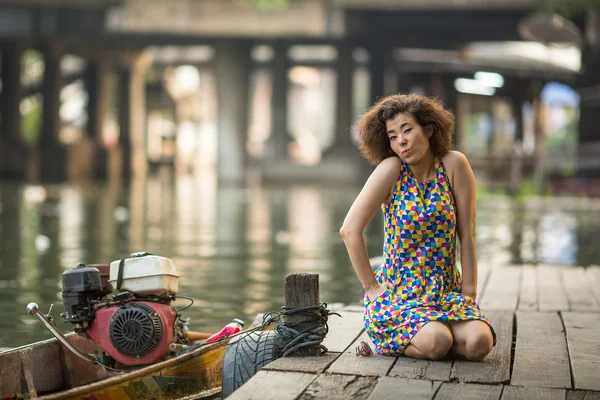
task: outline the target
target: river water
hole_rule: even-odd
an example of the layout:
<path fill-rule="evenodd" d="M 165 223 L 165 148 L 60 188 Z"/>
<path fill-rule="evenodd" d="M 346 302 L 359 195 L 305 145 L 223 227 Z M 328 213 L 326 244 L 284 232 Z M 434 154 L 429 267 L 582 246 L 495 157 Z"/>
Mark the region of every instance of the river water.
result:
<path fill-rule="evenodd" d="M 251 182 L 244 188 L 218 185 L 214 175 L 206 173 L 196 177 L 152 177 L 125 185 L 94 184 L 89 186 L 62 185 L 44 186 L 0 184 L 0 347 L 13 347 L 50 337 L 49 333 L 25 312 L 26 305 L 34 300 L 44 312 L 54 302 L 54 315 L 60 328 L 67 332 L 71 327 L 61 321 L 61 273 L 79 263 L 109 263 L 135 252 L 144 251 L 173 259 L 180 275 L 179 293 L 194 298 L 194 304 L 184 312 L 193 330 L 214 332 L 237 316 L 250 324 L 257 313 L 280 310 L 283 303 L 283 282 L 289 272 L 319 273 L 321 301 L 329 303 L 357 303 L 363 292 L 351 267 L 338 230 L 360 187 L 311 185 L 266 186 Z M 492 265 L 513 264 L 589 265 L 600 264 L 600 199 L 565 197 L 539 197 L 513 198 L 481 192 L 478 196 L 477 241 L 479 262 Z M 382 246 L 381 215 L 377 215 L 365 234 L 370 256 L 380 256 Z M 183 299 L 173 304 L 178 308 L 187 305 Z"/>

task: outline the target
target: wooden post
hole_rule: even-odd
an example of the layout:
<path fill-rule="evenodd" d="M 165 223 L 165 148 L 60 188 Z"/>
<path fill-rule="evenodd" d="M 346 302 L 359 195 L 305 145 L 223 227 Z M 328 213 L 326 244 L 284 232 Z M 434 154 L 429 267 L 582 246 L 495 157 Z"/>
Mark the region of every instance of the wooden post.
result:
<path fill-rule="evenodd" d="M 288 275 L 285 280 L 284 290 L 285 294 L 285 305 L 286 309 L 292 309 L 297 308 L 318 306 L 320 304 L 319 295 L 319 274 L 298 273 Z M 299 313 L 284 316 L 284 323 L 292 323 L 303 320 L 308 319 L 307 315 Z M 302 323 L 294 327 L 295 330 L 300 331 L 318 326 L 318 321 L 312 322 Z M 302 351 L 302 355 L 310 356 L 319 355 L 321 350 L 317 347 L 307 348 Z M 319 314 L 315 310 L 314 314 Z"/>

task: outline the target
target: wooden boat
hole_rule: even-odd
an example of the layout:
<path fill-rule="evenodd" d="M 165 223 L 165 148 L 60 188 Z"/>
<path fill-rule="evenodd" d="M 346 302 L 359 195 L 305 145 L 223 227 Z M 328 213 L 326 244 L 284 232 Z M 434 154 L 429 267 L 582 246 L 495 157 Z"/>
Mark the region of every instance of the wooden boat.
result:
<path fill-rule="evenodd" d="M 79 358 L 55 338 L 0 353 L 0 399 L 27 399 L 31 398 L 54 399 L 118 400 L 123 399 L 194 399 L 216 397 L 221 391 L 223 362 L 226 346 L 220 343 L 212 343 L 158 363 L 125 372 L 107 369 L 103 366 Z M 97 344 L 74 333 L 65 335 L 71 344 L 84 354 L 101 354 L 102 350 Z"/>

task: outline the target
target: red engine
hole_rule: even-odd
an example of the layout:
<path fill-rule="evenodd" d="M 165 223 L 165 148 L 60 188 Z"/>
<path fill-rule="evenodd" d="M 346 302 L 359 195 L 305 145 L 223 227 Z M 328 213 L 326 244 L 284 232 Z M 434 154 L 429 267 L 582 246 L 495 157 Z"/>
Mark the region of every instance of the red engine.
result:
<path fill-rule="evenodd" d="M 124 365 L 131 366 L 155 363 L 163 360 L 168 351 L 169 345 L 173 340 L 177 314 L 171 306 L 147 301 L 132 301 L 125 303 L 121 306 L 117 305 L 106 306 L 101 304 L 96 306 L 93 320 L 89 322 L 86 332 L 89 337 L 97 343 L 112 357 L 118 362 Z"/>
<path fill-rule="evenodd" d="M 151 364 L 164 360 L 168 354 L 169 344 L 185 342 L 183 333 L 187 327 L 169 303 L 176 297 L 168 293 L 150 293 L 142 296 L 126 291 L 110 296 L 112 289 L 102 277 L 108 274 L 108 265 L 88 265 L 80 264 L 75 268 L 64 272 L 62 277 L 63 285 L 63 301 L 65 309 L 63 316 L 66 322 L 71 323 L 75 332 L 91 339 L 100 345 L 108 355 L 121 365 L 132 366 Z"/>

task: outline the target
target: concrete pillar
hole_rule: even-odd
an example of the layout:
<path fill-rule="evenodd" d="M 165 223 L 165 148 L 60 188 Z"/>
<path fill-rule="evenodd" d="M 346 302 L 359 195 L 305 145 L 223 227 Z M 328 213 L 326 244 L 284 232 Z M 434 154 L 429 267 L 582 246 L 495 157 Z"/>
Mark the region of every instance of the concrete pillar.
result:
<path fill-rule="evenodd" d="M 118 100 L 119 106 L 119 150 L 121 154 L 122 166 L 122 178 L 127 179 L 146 175 L 148 168 L 146 149 L 146 128 L 145 85 L 144 72 L 147 66 L 142 56 L 135 56 L 129 65 L 120 69 L 119 74 Z"/>
<path fill-rule="evenodd" d="M 88 65 L 88 69 L 86 73 L 86 86 L 88 93 L 88 100 L 87 111 L 88 115 L 87 132 L 89 140 L 94 144 L 94 153 L 92 163 L 92 173 L 94 179 L 103 180 L 107 179 L 108 175 L 108 154 L 104 144 L 103 136 L 105 128 L 105 120 L 108 109 L 108 101 L 109 95 L 108 91 L 107 78 L 108 67 L 106 63 L 89 61 Z"/>
<path fill-rule="evenodd" d="M 523 123 L 523 100 L 521 96 L 512 96 L 511 101 L 512 114 L 515 124 L 515 135 L 513 145 L 513 151 L 511 152 L 509 186 L 509 193 L 513 194 L 519 191 L 522 183 L 522 168 L 523 146 L 523 138 L 524 134 Z"/>
<path fill-rule="evenodd" d="M 323 154 L 324 158 L 331 157 L 350 157 L 359 155 L 357 148 L 353 145 L 351 136 L 352 114 L 352 106 L 353 102 L 352 95 L 352 86 L 354 65 L 352 55 L 352 49 L 349 43 L 342 43 L 338 48 L 338 56 L 336 64 L 337 73 L 336 114 L 335 137 L 334 142 L 330 148 Z"/>
<path fill-rule="evenodd" d="M 458 93 L 454 86 L 455 75 L 448 75 L 432 74 L 430 79 L 431 95 L 439 99 L 442 103 L 444 108 L 452 112 L 455 117 L 455 124 L 454 147 L 459 149 L 460 145 L 460 136 L 458 134 L 461 130 L 459 125 L 463 122 L 458 114 Z"/>
<path fill-rule="evenodd" d="M 543 144 L 544 134 L 542 115 L 542 103 L 540 95 L 543 87 L 543 83 L 537 80 L 532 80 L 530 90 L 532 100 L 533 112 L 534 149 L 534 182 L 541 191 L 544 187 L 546 175 L 545 168 L 545 152 Z"/>
<path fill-rule="evenodd" d="M 25 180 L 26 179 L 29 156 L 29 149 L 24 144 L 21 139 L 21 116 L 19 108 L 22 90 L 21 85 L 21 62 L 22 50 L 18 45 L 1 49 L 2 65 L 1 75 L 2 81 L 2 90 L 0 100 L 0 111 L 1 115 L 0 130 L 0 175 L 5 179 Z"/>
<path fill-rule="evenodd" d="M 119 150 L 121 154 L 121 158 L 122 162 L 121 167 L 122 178 L 128 179 L 132 176 L 131 137 L 131 116 L 132 112 L 131 99 L 131 89 L 132 72 L 130 68 L 124 68 L 119 70 L 118 77 L 118 95 L 119 113 L 118 117 L 119 131 Z"/>
<path fill-rule="evenodd" d="M 59 114 L 60 102 L 60 93 L 63 86 L 60 67 L 61 52 L 54 44 L 48 43 L 43 50 L 45 66 L 42 89 L 43 101 L 42 124 L 41 136 L 39 143 L 39 154 L 40 160 L 39 179 L 43 182 L 62 182 L 66 180 L 66 149 L 60 142 L 59 138 L 60 128 L 60 118 Z"/>
<path fill-rule="evenodd" d="M 581 96 L 581 102 L 579 130 L 579 143 L 600 142 L 600 136 L 598 129 L 600 125 L 600 50 L 593 52 L 589 49 L 583 52 L 582 57 L 582 69 L 584 72 L 576 83 L 575 86 Z"/>
<path fill-rule="evenodd" d="M 288 52 L 288 46 L 283 43 L 277 43 L 273 46 L 274 52 L 274 56 L 271 69 L 272 79 L 271 118 L 271 135 L 269 139 L 270 159 L 276 162 L 283 162 L 287 161 L 288 155 L 288 146 L 290 139 L 287 126 L 288 117 L 287 102 L 289 84 L 288 77 L 289 65 Z"/>
<path fill-rule="evenodd" d="M 88 95 L 87 108 L 87 114 L 88 118 L 83 137 L 77 142 L 67 146 L 67 178 L 69 182 L 88 182 L 96 178 L 105 179 L 107 175 L 106 164 L 106 152 L 102 145 L 102 139 L 101 135 L 103 130 L 104 117 L 106 110 L 106 102 L 102 87 L 104 74 L 100 65 L 92 60 L 88 60 L 87 67 L 83 77 L 86 91 Z"/>
<path fill-rule="evenodd" d="M 217 48 L 217 66 L 218 120 L 218 150 L 217 171 L 219 180 L 239 183 L 244 180 L 247 157 L 246 147 L 248 126 L 249 97 L 250 44 L 238 42 L 231 40 L 222 42 Z"/>
<path fill-rule="evenodd" d="M 373 43 L 368 47 L 369 55 L 369 63 L 368 67 L 370 76 L 371 87 L 370 90 L 371 104 L 374 104 L 378 100 L 384 96 L 386 92 L 385 87 L 385 80 L 386 68 L 388 64 L 388 58 L 389 56 L 387 47 L 378 43 Z"/>

